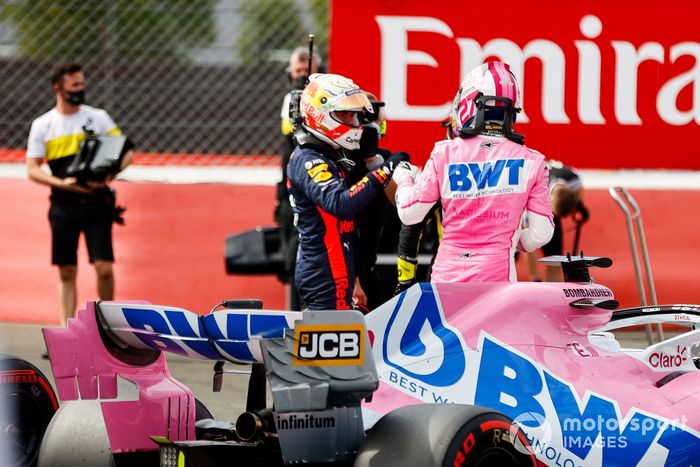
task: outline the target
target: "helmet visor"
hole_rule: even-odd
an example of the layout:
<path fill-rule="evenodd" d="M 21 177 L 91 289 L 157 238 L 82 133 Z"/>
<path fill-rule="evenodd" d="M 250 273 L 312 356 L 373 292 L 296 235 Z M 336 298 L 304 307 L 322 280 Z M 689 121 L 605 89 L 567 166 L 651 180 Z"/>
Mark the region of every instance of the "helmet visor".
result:
<path fill-rule="evenodd" d="M 332 111 L 365 111 L 372 112 L 372 105 L 364 92 L 359 89 L 353 89 L 337 96 L 333 101 L 332 106 Z"/>

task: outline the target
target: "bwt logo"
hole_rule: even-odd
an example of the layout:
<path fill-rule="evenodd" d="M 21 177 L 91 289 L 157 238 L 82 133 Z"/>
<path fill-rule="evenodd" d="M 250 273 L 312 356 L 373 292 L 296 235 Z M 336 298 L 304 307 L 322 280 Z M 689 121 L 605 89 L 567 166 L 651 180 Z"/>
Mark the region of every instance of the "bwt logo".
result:
<path fill-rule="evenodd" d="M 520 184 L 520 174 L 525 162 L 524 159 L 509 159 L 482 163 L 454 164 L 449 164 L 446 168 L 450 189 L 451 191 L 464 192 L 471 190 L 475 187 L 479 190 L 483 190 L 487 187 L 493 187 L 502 186 L 502 176 L 505 170 L 507 175 L 503 181 L 509 186 L 516 186 Z"/>
<path fill-rule="evenodd" d="M 667 419 L 632 407 L 625 414 L 616 399 L 589 391 L 580 391 L 571 383 L 552 374 L 543 366 L 483 333 L 483 340 L 479 346 L 481 354 L 473 403 L 500 411 L 518 422 L 530 440 L 534 453 L 552 462 L 547 464 L 562 466 L 591 465 L 638 465 L 644 459 L 651 465 L 689 465 L 688 460 L 698 458 L 700 439 L 692 430 L 685 430 L 682 413 L 680 421 Z M 650 456 L 644 456 L 651 450 Z"/>
<path fill-rule="evenodd" d="M 364 327 L 359 325 L 322 326 L 316 325 L 299 325 L 295 327 L 296 341 L 296 349 L 294 361 L 295 365 L 319 366 L 348 365 L 359 365 L 363 363 L 363 337 Z"/>
<path fill-rule="evenodd" d="M 248 345 L 249 341 L 261 338 L 280 338 L 284 336 L 284 329 L 291 327 L 284 315 L 267 312 L 257 314 L 245 312 L 219 312 L 200 317 L 189 311 L 148 305 L 144 306 L 132 305 L 120 307 L 119 311 L 131 329 L 125 329 L 120 332 L 130 334 L 149 348 L 185 356 L 215 360 L 221 360 L 223 355 L 242 362 L 252 362 L 256 361 Z M 121 327 L 110 323 L 110 327 Z"/>

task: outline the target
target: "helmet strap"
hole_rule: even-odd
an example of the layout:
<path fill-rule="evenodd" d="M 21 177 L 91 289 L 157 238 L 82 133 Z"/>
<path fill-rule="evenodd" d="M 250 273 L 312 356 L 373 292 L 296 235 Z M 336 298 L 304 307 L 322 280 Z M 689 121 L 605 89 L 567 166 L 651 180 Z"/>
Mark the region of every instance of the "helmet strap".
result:
<path fill-rule="evenodd" d="M 524 135 L 517 133 L 513 131 L 513 115 L 520 110 L 514 108 L 512 100 L 509 98 L 497 96 L 489 96 L 479 93 L 475 99 L 476 113 L 474 120 L 474 125 L 471 127 L 464 127 L 459 130 L 460 137 L 471 137 L 483 133 L 487 131 L 487 123 L 485 117 L 487 111 L 492 110 L 499 110 L 504 112 L 503 121 L 501 131 L 506 138 L 519 144 L 524 144 Z M 505 104 L 504 106 L 488 105 L 487 101 L 496 101 Z"/>
<path fill-rule="evenodd" d="M 343 169 L 347 172 L 351 172 L 357 163 L 352 159 L 352 157 L 349 153 L 349 151 L 341 147 L 337 152 L 339 156 L 335 161 L 337 163 L 341 165 Z"/>

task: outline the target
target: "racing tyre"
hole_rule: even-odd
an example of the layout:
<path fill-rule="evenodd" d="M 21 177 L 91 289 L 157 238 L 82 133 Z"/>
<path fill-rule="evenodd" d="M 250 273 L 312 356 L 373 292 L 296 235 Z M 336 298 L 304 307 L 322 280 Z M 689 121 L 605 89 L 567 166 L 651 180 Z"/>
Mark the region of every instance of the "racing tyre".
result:
<path fill-rule="evenodd" d="M 48 380 L 38 368 L 26 361 L 12 355 L 0 354 L 0 464 L 15 467 L 36 466 L 41 442 L 47 427 L 58 407 L 57 398 Z"/>
<path fill-rule="evenodd" d="M 64 402 L 51 421 L 46 431 L 39 453 L 38 467 L 113 467 L 115 463 L 111 450 L 100 401 L 96 400 L 70 400 Z"/>
<path fill-rule="evenodd" d="M 213 419 L 214 417 L 205 405 L 200 400 L 195 398 L 195 417 L 196 421 L 208 419 Z"/>
<path fill-rule="evenodd" d="M 507 417 L 499 412 L 481 407 L 453 404 L 423 404 L 402 407 L 382 417 L 369 431 L 358 452 L 354 467 L 393 465 L 449 467 L 455 466 L 474 467 L 478 466 L 527 467 L 537 466 L 537 462 L 523 432 Z"/>

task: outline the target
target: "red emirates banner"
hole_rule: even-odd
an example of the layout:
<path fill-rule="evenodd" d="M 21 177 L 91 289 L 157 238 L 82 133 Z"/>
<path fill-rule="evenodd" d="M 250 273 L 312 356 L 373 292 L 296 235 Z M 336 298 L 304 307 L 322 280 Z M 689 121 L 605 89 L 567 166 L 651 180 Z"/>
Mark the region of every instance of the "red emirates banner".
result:
<path fill-rule="evenodd" d="M 445 130 L 438 123 L 448 117 L 459 84 L 468 71 L 486 61 L 498 59 L 508 62 L 520 84 L 522 111 L 519 115 L 515 130 L 526 135 L 526 144 L 549 158 L 558 159 L 576 168 L 639 168 L 700 169 L 700 0 L 678 0 L 665 4 L 654 1 L 617 2 L 606 0 L 591 0 L 586 2 L 516 1 L 504 0 L 494 4 L 456 1 L 439 4 L 423 0 L 331 0 L 329 71 L 350 77 L 364 89 L 374 93 L 387 104 L 388 134 L 382 145 L 390 149 L 410 151 L 413 160 L 422 165 L 430 153 L 434 142 L 444 138 Z"/>

